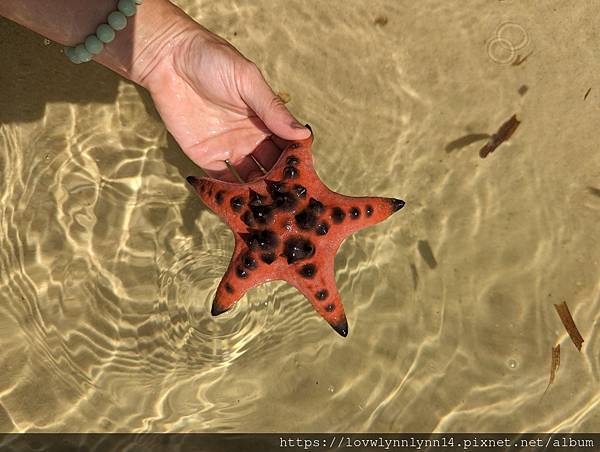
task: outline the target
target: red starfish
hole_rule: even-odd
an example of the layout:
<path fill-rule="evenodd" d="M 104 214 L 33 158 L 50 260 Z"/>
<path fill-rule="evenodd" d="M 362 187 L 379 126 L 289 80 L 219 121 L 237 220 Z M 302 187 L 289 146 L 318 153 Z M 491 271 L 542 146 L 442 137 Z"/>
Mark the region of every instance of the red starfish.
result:
<path fill-rule="evenodd" d="M 227 182 L 210 178 L 187 178 L 203 201 L 229 225 L 235 235 L 235 249 L 228 269 L 218 287 L 211 312 L 215 316 L 227 311 L 252 287 L 271 280 L 284 280 L 294 286 L 311 302 L 318 313 L 342 336 L 348 336 L 348 327 L 343 306 L 336 285 L 334 271 L 334 257 L 341 243 L 354 232 L 382 221 L 404 206 L 404 201 L 392 198 L 344 196 L 328 189 L 317 176 L 313 166 L 311 146 L 313 135 L 307 139 L 289 144 L 271 170 L 260 179 L 244 184 Z"/>

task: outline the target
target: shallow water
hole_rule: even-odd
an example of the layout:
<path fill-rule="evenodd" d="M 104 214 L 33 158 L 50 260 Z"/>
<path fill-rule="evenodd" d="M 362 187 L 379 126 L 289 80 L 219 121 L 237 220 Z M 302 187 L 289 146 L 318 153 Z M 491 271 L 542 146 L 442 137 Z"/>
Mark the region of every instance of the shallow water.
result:
<path fill-rule="evenodd" d="M 350 326 L 350 336 L 341 339 L 292 287 L 278 281 L 254 289 L 228 315 L 210 317 L 211 301 L 234 245 L 229 229 L 189 190 L 183 176 L 200 173 L 168 137 L 146 94 L 95 64 L 74 67 L 65 61 L 58 46 L 5 21 L 0 21 L 0 171 L 0 431 L 585 431 L 599 429 L 600 338 L 596 328 L 600 314 L 600 245 L 597 226 L 600 215 L 600 163 L 596 131 L 600 115 L 599 57 L 594 3 L 475 1 L 463 4 L 440 1 L 225 1 L 179 1 L 194 18 L 229 40 L 261 67 L 275 90 L 290 94 L 289 108 L 314 129 L 316 169 L 330 187 L 350 195 L 400 196 L 408 206 L 385 222 L 356 234 L 343 244 L 336 258 L 336 276 Z M 492 134 L 515 112 L 522 123 L 512 138 L 484 160 L 477 153 L 484 141 L 472 142 L 468 134 Z M 580 353 L 570 341 L 552 305 L 566 300 L 585 341 Z M 547 393 L 552 346 L 561 343 L 561 366 Z"/>

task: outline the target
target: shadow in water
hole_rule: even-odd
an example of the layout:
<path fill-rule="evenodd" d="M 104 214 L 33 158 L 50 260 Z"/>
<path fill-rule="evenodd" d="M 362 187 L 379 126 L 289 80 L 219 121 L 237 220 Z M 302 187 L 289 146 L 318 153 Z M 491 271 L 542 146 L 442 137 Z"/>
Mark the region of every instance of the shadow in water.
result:
<path fill-rule="evenodd" d="M 115 102 L 120 77 L 109 70 L 94 62 L 76 65 L 70 62 L 62 52 L 62 45 L 46 40 L 41 36 L 11 21 L 0 17 L 0 40 L 2 44 L 0 55 L 0 65 L 4 68 L 0 73 L 0 123 L 13 123 L 31 122 L 43 118 L 46 104 L 52 102 L 66 102 L 82 104 L 93 102 L 110 104 Z M 136 22 L 132 20 L 128 27 L 133 30 Z"/>
<path fill-rule="evenodd" d="M 433 251 L 428 241 L 426 240 L 419 240 L 417 244 L 417 248 L 419 253 L 423 259 L 431 269 L 435 269 L 437 266 L 437 261 L 434 256 Z"/>
<path fill-rule="evenodd" d="M 0 17 L 0 40 L 2 44 L 2 51 L 0 55 L 0 66 L 12 69 L 0 71 L 0 123 L 19 123 L 39 121 L 45 116 L 46 104 L 54 102 L 64 102 L 78 104 L 98 103 L 115 104 L 117 97 L 119 84 L 123 79 L 117 74 L 95 62 L 76 65 L 70 62 L 62 52 L 62 45 L 46 40 L 41 36 L 9 20 Z M 178 169 L 184 184 L 188 175 L 204 175 L 200 169 L 183 153 L 173 138 L 168 134 L 167 148 L 163 150 L 164 160 Z M 160 117 L 154 106 L 150 94 L 142 87 L 135 85 L 148 115 L 160 122 Z M 196 201 L 194 193 L 190 189 L 190 205 L 194 204 L 194 209 L 203 209 L 204 205 Z M 136 22 L 132 21 L 127 26 L 133 28 Z"/>
<path fill-rule="evenodd" d="M 463 148 L 473 143 L 490 138 L 490 134 L 480 133 L 475 133 L 473 134 L 469 134 L 452 141 L 446 145 L 445 149 L 448 154 L 452 152 Z"/>
<path fill-rule="evenodd" d="M 590 186 L 588 187 L 587 187 L 589 192 L 593 195 L 599 197 L 600 197 L 600 189 Z"/>

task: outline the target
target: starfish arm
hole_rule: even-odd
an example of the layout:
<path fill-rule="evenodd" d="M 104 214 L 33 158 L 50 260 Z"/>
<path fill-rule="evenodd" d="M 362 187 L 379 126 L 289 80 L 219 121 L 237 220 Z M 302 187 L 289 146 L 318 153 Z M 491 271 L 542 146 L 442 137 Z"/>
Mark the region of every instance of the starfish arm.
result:
<path fill-rule="evenodd" d="M 236 245 L 229 266 L 220 283 L 217 289 L 211 311 L 211 315 L 216 316 L 227 311 L 238 301 L 245 295 L 247 291 L 256 285 L 264 281 L 254 270 L 256 267 L 256 262 L 249 253 L 245 252 L 246 248 L 242 240 L 236 237 Z"/>
<path fill-rule="evenodd" d="M 249 285 L 246 281 L 240 281 L 241 278 L 236 274 L 236 266 L 232 261 L 228 269 L 222 279 L 217 289 L 213 302 L 211 312 L 212 316 L 217 316 L 231 309 L 235 303 L 239 301 L 254 284 Z"/>
<path fill-rule="evenodd" d="M 228 310 L 245 295 L 248 290 L 262 283 L 280 278 L 280 266 L 283 260 L 275 253 L 280 244 L 276 242 L 270 243 L 265 235 L 252 229 L 251 232 L 236 235 L 235 248 L 228 268 L 217 289 L 211 313 L 216 316 Z"/>
<path fill-rule="evenodd" d="M 380 223 L 399 210 L 405 205 L 404 201 L 395 198 L 373 197 L 351 197 L 332 192 L 332 194 L 327 201 L 326 215 L 332 226 L 332 232 L 339 228 L 343 230 L 344 238 L 361 229 Z"/>
<path fill-rule="evenodd" d="M 327 321 L 337 333 L 344 337 L 348 336 L 348 324 L 340 295 L 336 286 L 333 259 L 337 250 L 336 246 L 327 246 L 323 241 L 320 246 L 316 246 L 305 256 L 299 255 L 300 259 L 287 266 L 288 271 L 282 274 L 281 278 L 290 283 L 308 299 L 317 313 Z M 302 249 L 303 244 L 298 244 L 296 249 Z"/>
<path fill-rule="evenodd" d="M 340 295 L 336 286 L 335 277 L 333 267 L 330 262 L 319 257 L 317 253 L 312 261 L 315 269 L 314 275 L 310 277 L 306 277 L 294 278 L 291 282 L 311 303 L 318 314 L 322 316 L 340 336 L 346 337 L 349 330 L 348 325 Z M 301 274 L 305 266 L 299 266 L 298 274 Z"/>
<path fill-rule="evenodd" d="M 207 177 L 197 178 L 193 176 L 188 176 L 186 179 L 194 188 L 197 194 L 208 207 L 221 217 L 226 210 L 228 201 L 230 201 L 232 191 L 236 191 L 235 184 Z"/>

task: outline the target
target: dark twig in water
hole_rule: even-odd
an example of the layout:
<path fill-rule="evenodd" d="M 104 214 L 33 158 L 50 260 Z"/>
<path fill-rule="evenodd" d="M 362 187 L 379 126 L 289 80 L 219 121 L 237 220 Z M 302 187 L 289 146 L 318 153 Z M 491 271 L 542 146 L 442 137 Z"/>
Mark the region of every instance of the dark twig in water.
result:
<path fill-rule="evenodd" d="M 473 134 L 469 134 L 452 141 L 446 145 L 445 149 L 447 153 L 460 149 L 469 145 L 475 142 L 485 139 L 489 139 L 490 135 L 486 133 L 475 133 Z"/>
<path fill-rule="evenodd" d="M 559 305 L 554 305 L 555 308 L 562 322 L 573 342 L 579 351 L 581 351 L 582 344 L 584 341 L 574 322 L 566 302 L 564 302 Z"/>
<path fill-rule="evenodd" d="M 583 98 L 583 100 L 586 100 L 591 91 L 592 88 L 590 87 L 586 92 Z"/>
<path fill-rule="evenodd" d="M 437 267 L 437 262 L 435 258 L 432 250 L 427 240 L 419 240 L 417 244 L 417 248 L 421 256 L 425 261 L 429 267 L 433 269 Z"/>
<path fill-rule="evenodd" d="M 517 57 L 513 63 L 512 62 L 512 66 L 518 66 L 524 63 L 533 52 L 532 50 L 531 52 L 524 57 L 521 57 L 521 55 L 517 55 Z"/>
<path fill-rule="evenodd" d="M 497 133 L 491 136 L 490 140 L 481 148 L 479 153 L 481 158 L 485 158 L 489 154 L 495 151 L 498 146 L 509 139 L 513 134 L 516 130 L 520 123 L 515 114 L 501 125 Z"/>

